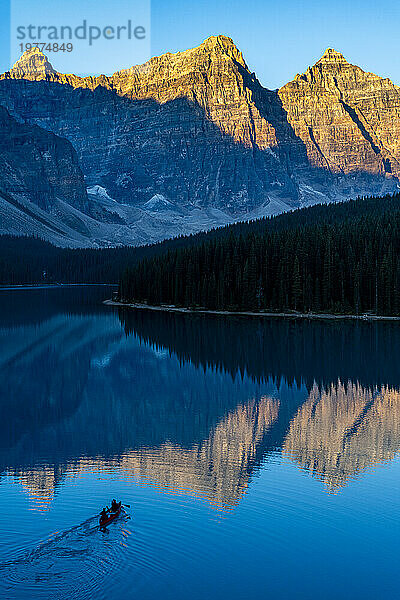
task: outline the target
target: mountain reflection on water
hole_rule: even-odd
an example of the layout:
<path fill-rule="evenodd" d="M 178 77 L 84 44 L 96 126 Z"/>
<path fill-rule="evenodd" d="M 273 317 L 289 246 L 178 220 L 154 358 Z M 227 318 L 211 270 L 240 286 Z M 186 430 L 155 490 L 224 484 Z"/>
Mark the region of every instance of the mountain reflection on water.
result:
<path fill-rule="evenodd" d="M 364 470 L 393 458 L 400 447 L 400 394 L 394 349 L 400 342 L 398 325 L 390 323 L 314 322 L 195 316 L 112 309 L 102 306 L 100 300 L 111 294 L 104 289 L 68 289 L 0 292 L 0 472 L 17 479 L 37 502 L 37 508 L 45 508 L 66 478 L 85 473 L 117 470 L 125 475 L 161 488 L 199 496 L 218 508 L 237 505 L 261 465 L 267 465 L 269 456 L 278 450 L 306 471 L 322 480 L 327 490 L 334 493 Z"/>

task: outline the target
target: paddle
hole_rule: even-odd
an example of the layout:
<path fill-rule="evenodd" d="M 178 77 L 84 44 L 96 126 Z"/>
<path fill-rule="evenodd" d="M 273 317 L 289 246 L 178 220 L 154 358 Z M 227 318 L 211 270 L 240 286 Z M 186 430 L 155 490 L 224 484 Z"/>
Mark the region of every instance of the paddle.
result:
<path fill-rule="evenodd" d="M 124 506 L 128 508 L 130 508 L 130 504 L 122 504 L 122 506 Z"/>

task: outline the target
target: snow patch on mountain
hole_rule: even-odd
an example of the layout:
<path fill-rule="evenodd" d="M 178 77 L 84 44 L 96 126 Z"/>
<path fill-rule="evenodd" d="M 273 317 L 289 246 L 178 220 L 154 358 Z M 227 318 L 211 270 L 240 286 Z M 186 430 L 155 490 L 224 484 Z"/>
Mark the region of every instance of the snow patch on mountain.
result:
<path fill-rule="evenodd" d="M 96 196 L 96 197 L 112 201 L 112 202 L 116 202 L 116 200 L 115 200 L 108 195 L 107 190 L 103 187 L 99 185 L 95 185 L 87 188 L 87 193 L 92 196 Z"/>
<path fill-rule="evenodd" d="M 167 200 L 162 194 L 155 194 L 151 199 L 146 202 L 145 201 L 144 208 L 152 211 L 156 210 L 165 209 L 165 207 L 172 207 L 172 203 Z"/>

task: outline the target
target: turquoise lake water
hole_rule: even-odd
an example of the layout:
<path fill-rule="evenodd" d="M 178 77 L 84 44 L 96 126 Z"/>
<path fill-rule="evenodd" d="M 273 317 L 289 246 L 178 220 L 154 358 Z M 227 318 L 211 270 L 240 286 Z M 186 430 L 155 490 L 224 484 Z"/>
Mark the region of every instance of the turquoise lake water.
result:
<path fill-rule="evenodd" d="M 22 598 L 135 600 L 265 599 L 378 599 L 398 597 L 400 481 L 400 325 L 395 323 L 317 322 L 196 316 L 113 309 L 101 303 L 112 294 L 108 287 L 62 289 L 0 290 L 0 598 L 15 600 Z M 104 531 L 99 531 L 97 513 L 116 496 L 131 507 Z"/>

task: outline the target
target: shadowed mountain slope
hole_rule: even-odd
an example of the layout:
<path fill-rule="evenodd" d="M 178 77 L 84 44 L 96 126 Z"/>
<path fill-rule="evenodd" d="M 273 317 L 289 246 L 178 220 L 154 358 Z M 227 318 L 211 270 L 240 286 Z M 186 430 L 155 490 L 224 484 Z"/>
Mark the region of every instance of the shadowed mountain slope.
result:
<path fill-rule="evenodd" d="M 273 214 L 304 205 L 347 199 L 359 195 L 383 194 L 398 189 L 400 112 L 399 88 L 390 82 L 348 63 L 340 53 L 329 48 L 315 65 L 279 90 L 273 91 L 263 88 L 231 39 L 224 36 L 212 36 L 196 48 L 174 54 L 169 53 L 109 76 L 85 77 L 59 73 L 37 48 L 27 51 L 11 70 L 0 76 L 0 101 L 17 120 L 27 121 L 68 139 L 75 149 L 89 192 L 89 207 L 82 218 L 86 232 L 86 245 L 149 242 L 241 219 Z"/>

